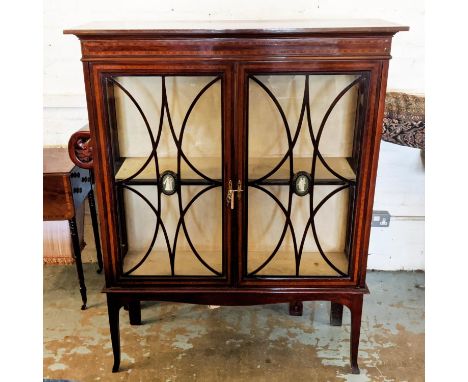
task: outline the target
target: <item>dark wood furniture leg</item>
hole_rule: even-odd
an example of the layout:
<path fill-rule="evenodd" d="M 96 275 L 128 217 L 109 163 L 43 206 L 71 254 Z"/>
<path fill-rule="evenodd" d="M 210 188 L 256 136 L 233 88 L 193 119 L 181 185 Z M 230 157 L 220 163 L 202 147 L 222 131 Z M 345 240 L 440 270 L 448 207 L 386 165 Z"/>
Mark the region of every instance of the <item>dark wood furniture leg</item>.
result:
<path fill-rule="evenodd" d="M 97 273 L 101 273 L 103 268 L 103 264 L 101 248 L 100 242 L 98 220 L 96 210 L 94 197 L 94 193 L 91 184 L 91 189 L 88 194 L 88 199 L 92 224 L 96 250 L 98 264 L 98 268 Z"/>
<path fill-rule="evenodd" d="M 330 325 L 333 326 L 341 326 L 342 324 L 343 310 L 343 305 L 333 302 L 331 302 L 330 319 Z"/>
<path fill-rule="evenodd" d="M 300 301 L 289 302 L 289 314 L 293 316 L 302 316 L 303 312 L 303 303 Z"/>
<path fill-rule="evenodd" d="M 358 365 L 358 353 L 360 334 L 361 325 L 361 321 L 363 302 L 363 295 L 357 295 L 352 297 L 351 302 L 349 306 L 351 314 L 351 333 L 350 352 L 350 356 L 352 371 L 353 374 L 359 374 L 360 372 Z"/>
<path fill-rule="evenodd" d="M 141 308 L 140 301 L 136 300 L 129 303 L 128 306 L 129 316 L 131 326 L 132 325 L 141 325 Z"/>
<path fill-rule="evenodd" d="M 112 371 L 114 373 L 118 371 L 120 366 L 120 360 L 121 356 L 120 349 L 120 341 L 119 318 L 119 312 L 122 305 L 119 301 L 108 295 L 107 296 L 108 313 L 109 321 L 111 338 L 114 360 Z"/>
<path fill-rule="evenodd" d="M 86 310 L 87 296 L 85 283 L 81 255 L 81 251 L 78 232 L 75 217 L 74 217 L 68 220 L 69 225 L 75 260 L 80 288 L 80 292 L 83 304 L 81 307 L 81 310 Z"/>

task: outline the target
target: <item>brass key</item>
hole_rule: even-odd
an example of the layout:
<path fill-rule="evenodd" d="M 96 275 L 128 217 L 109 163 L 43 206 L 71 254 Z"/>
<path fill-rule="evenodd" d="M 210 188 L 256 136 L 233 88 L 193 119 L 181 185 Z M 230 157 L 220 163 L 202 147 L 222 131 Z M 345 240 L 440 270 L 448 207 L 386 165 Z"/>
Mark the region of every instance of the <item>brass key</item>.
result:
<path fill-rule="evenodd" d="M 243 191 L 242 187 L 240 179 L 239 181 L 238 179 L 237 190 L 234 191 L 238 193 L 237 195 L 240 202 L 241 199 L 241 194 L 239 194 Z"/>
<path fill-rule="evenodd" d="M 233 193 L 232 186 L 232 182 L 233 181 L 229 180 L 227 196 L 227 205 L 230 205 L 232 210 L 234 207 L 233 203 L 234 203 Z"/>

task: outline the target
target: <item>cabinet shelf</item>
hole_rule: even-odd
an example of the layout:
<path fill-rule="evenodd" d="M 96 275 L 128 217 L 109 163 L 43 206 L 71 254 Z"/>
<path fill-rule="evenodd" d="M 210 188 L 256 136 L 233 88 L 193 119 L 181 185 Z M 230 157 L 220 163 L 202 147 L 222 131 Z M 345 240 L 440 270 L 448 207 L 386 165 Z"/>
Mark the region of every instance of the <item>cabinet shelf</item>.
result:
<path fill-rule="evenodd" d="M 249 182 L 255 181 L 263 176 L 273 169 L 282 158 L 268 157 L 264 158 L 254 157 L 248 159 L 248 166 Z M 328 166 L 343 177 L 351 181 L 355 180 L 356 176 L 347 159 L 343 157 L 325 157 Z M 287 159 L 278 170 L 268 178 L 258 183 L 266 185 L 290 185 L 289 173 L 290 171 L 290 163 Z M 345 182 L 335 177 L 323 164 L 317 157 L 314 184 L 342 184 Z M 300 171 L 310 172 L 312 163 L 312 157 L 295 157 L 293 161 L 293 172 L 296 173 Z"/>
<path fill-rule="evenodd" d="M 221 157 L 194 157 L 189 160 L 195 168 L 209 178 L 217 182 L 221 182 Z M 127 179 L 137 172 L 143 166 L 147 159 L 142 157 L 129 157 L 124 159 L 115 177 L 116 181 L 121 181 Z M 142 172 L 132 179 L 124 182 L 127 184 L 142 185 L 152 185 L 157 184 L 156 170 L 153 158 L 143 170 Z M 181 161 L 181 172 L 182 176 L 179 182 L 184 185 L 202 185 L 211 183 L 197 174 L 182 158 Z M 177 157 L 159 157 L 158 160 L 160 174 L 167 170 L 177 172 Z"/>
<path fill-rule="evenodd" d="M 195 157 L 190 159 L 193 166 L 199 171 L 216 182 L 221 182 L 221 157 Z M 259 179 L 273 169 L 281 158 L 253 158 L 248 160 L 249 183 Z M 139 157 L 130 157 L 124 159 L 115 177 L 116 181 L 124 181 L 137 172 L 144 164 L 147 158 Z M 332 169 L 343 177 L 351 181 L 355 181 L 356 176 L 347 159 L 342 157 L 326 157 L 325 160 Z M 124 182 L 127 184 L 140 185 L 157 185 L 155 163 L 151 161 L 135 178 Z M 267 179 L 254 183 L 265 185 L 290 185 L 289 172 L 290 161 L 286 160 L 280 168 Z M 200 185 L 211 184 L 211 182 L 199 176 L 185 161 L 181 160 L 181 175 L 180 184 L 185 185 Z M 337 178 L 317 159 L 315 178 L 315 184 L 332 185 L 345 184 L 343 180 Z M 158 158 L 160 174 L 168 169 L 177 173 L 177 157 L 164 157 Z M 294 162 L 294 173 L 301 171 L 310 171 L 312 161 L 312 157 L 295 157 Z"/>
<path fill-rule="evenodd" d="M 156 251 L 151 252 L 148 257 L 140 267 L 131 273 L 132 276 L 171 276 L 170 266 L 167 251 Z M 175 276 L 215 276 L 211 271 L 204 267 L 190 250 L 179 250 L 176 255 L 175 259 Z M 331 277 L 340 275 L 330 267 L 321 256 L 319 252 L 304 252 L 302 255 L 299 277 L 315 276 L 328 276 Z M 273 261 L 255 275 L 257 277 L 276 277 L 288 277 L 295 276 L 294 263 L 291 259 L 294 255 L 289 251 L 282 251 L 277 254 L 278 258 Z M 221 271 L 222 267 L 220 254 L 222 250 L 206 250 L 199 252 L 202 256 L 213 269 Z M 344 252 L 331 252 L 326 255 L 334 265 L 343 272 L 347 273 L 348 265 L 348 258 Z M 144 255 L 144 251 L 133 250 L 128 252 L 124 257 L 123 266 L 124 273 L 128 271 L 140 261 Z M 269 252 L 263 251 L 249 251 L 248 255 L 251 262 L 260 264 L 269 256 Z M 253 272 L 254 268 L 248 270 L 248 272 Z"/>
<path fill-rule="evenodd" d="M 171 271 L 169 257 L 166 250 L 153 250 L 148 256 L 146 260 L 136 269 L 130 274 L 133 276 L 171 276 Z M 174 268 L 176 276 L 217 276 L 200 263 L 191 250 L 180 249 L 176 253 Z M 219 272 L 222 272 L 222 251 L 209 250 L 207 251 L 199 251 L 203 258 L 212 268 Z M 143 257 L 146 251 L 132 250 L 125 255 L 123 263 L 123 269 L 124 273 L 130 271 Z"/>
<path fill-rule="evenodd" d="M 320 277 L 328 276 L 332 277 L 341 275 L 328 265 L 319 252 L 306 251 L 302 253 L 299 272 L 299 276 L 305 277 L 309 276 Z M 294 256 L 292 251 L 280 250 L 272 261 L 254 276 L 263 277 L 275 275 L 282 277 L 294 275 L 295 271 L 294 267 L 295 263 L 290 258 Z M 326 252 L 328 258 L 338 269 L 344 273 L 348 273 L 348 258 L 344 252 Z M 249 251 L 248 256 L 250 265 L 247 274 L 251 273 L 269 256 L 270 252 L 264 251 Z"/>

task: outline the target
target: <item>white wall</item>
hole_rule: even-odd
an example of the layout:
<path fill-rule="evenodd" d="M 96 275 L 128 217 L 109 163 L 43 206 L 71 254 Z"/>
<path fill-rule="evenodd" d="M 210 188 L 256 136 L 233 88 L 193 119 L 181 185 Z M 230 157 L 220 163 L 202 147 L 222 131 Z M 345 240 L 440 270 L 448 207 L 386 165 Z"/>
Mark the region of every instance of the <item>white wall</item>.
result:
<path fill-rule="evenodd" d="M 64 36 L 61 30 L 92 21 L 109 20 L 253 19 L 365 18 L 378 18 L 409 25 L 411 31 L 397 34 L 393 43 L 388 88 L 402 90 L 414 93 L 424 93 L 424 2 L 403 0 L 359 0 L 351 1 L 289 0 L 256 2 L 251 0 L 222 1 L 216 0 L 176 0 L 171 2 L 139 0 L 67 0 L 44 0 L 44 146 L 65 146 L 70 134 L 85 124 L 87 120 L 79 42 L 74 36 Z M 384 209 L 398 217 L 389 228 L 379 228 L 372 231 L 369 267 L 381 269 L 424 269 L 424 170 L 419 160 L 419 150 L 384 144 L 382 148 L 376 194 L 375 209 Z"/>
<path fill-rule="evenodd" d="M 372 227 L 369 251 L 368 268 L 388 270 L 399 269 L 424 269 L 424 222 L 425 212 L 424 183 L 425 179 L 423 162 L 421 158 L 421 150 L 397 145 L 382 141 L 380 155 L 376 189 L 374 203 L 374 210 L 388 210 L 392 216 L 390 226 L 386 228 Z"/>

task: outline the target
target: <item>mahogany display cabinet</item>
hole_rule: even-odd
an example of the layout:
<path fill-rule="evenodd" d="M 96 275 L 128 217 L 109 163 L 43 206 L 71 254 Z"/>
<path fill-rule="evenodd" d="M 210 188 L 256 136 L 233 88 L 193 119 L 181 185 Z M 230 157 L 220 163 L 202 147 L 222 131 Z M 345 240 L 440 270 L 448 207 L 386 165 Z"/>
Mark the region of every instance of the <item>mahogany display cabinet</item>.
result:
<path fill-rule="evenodd" d="M 105 286 L 114 359 L 113 372 L 120 366 L 119 308 L 127 307 L 132 325 L 141 322 L 140 301 L 149 300 L 221 305 L 241 305 L 289 303 L 291 315 L 301 315 L 303 301 L 325 300 L 331 302 L 330 324 L 341 325 L 343 305 L 351 310 L 350 361 L 353 373 L 360 373 L 357 364 L 363 297 L 368 291 L 365 280 L 369 237 L 392 35 L 409 28 L 383 21 L 336 21 L 189 23 L 162 23 L 150 25 L 114 25 L 97 23 L 64 32 L 80 37 L 90 130 L 77 132 L 70 140 L 70 154 L 76 164 L 94 168 L 104 258 Z"/>

